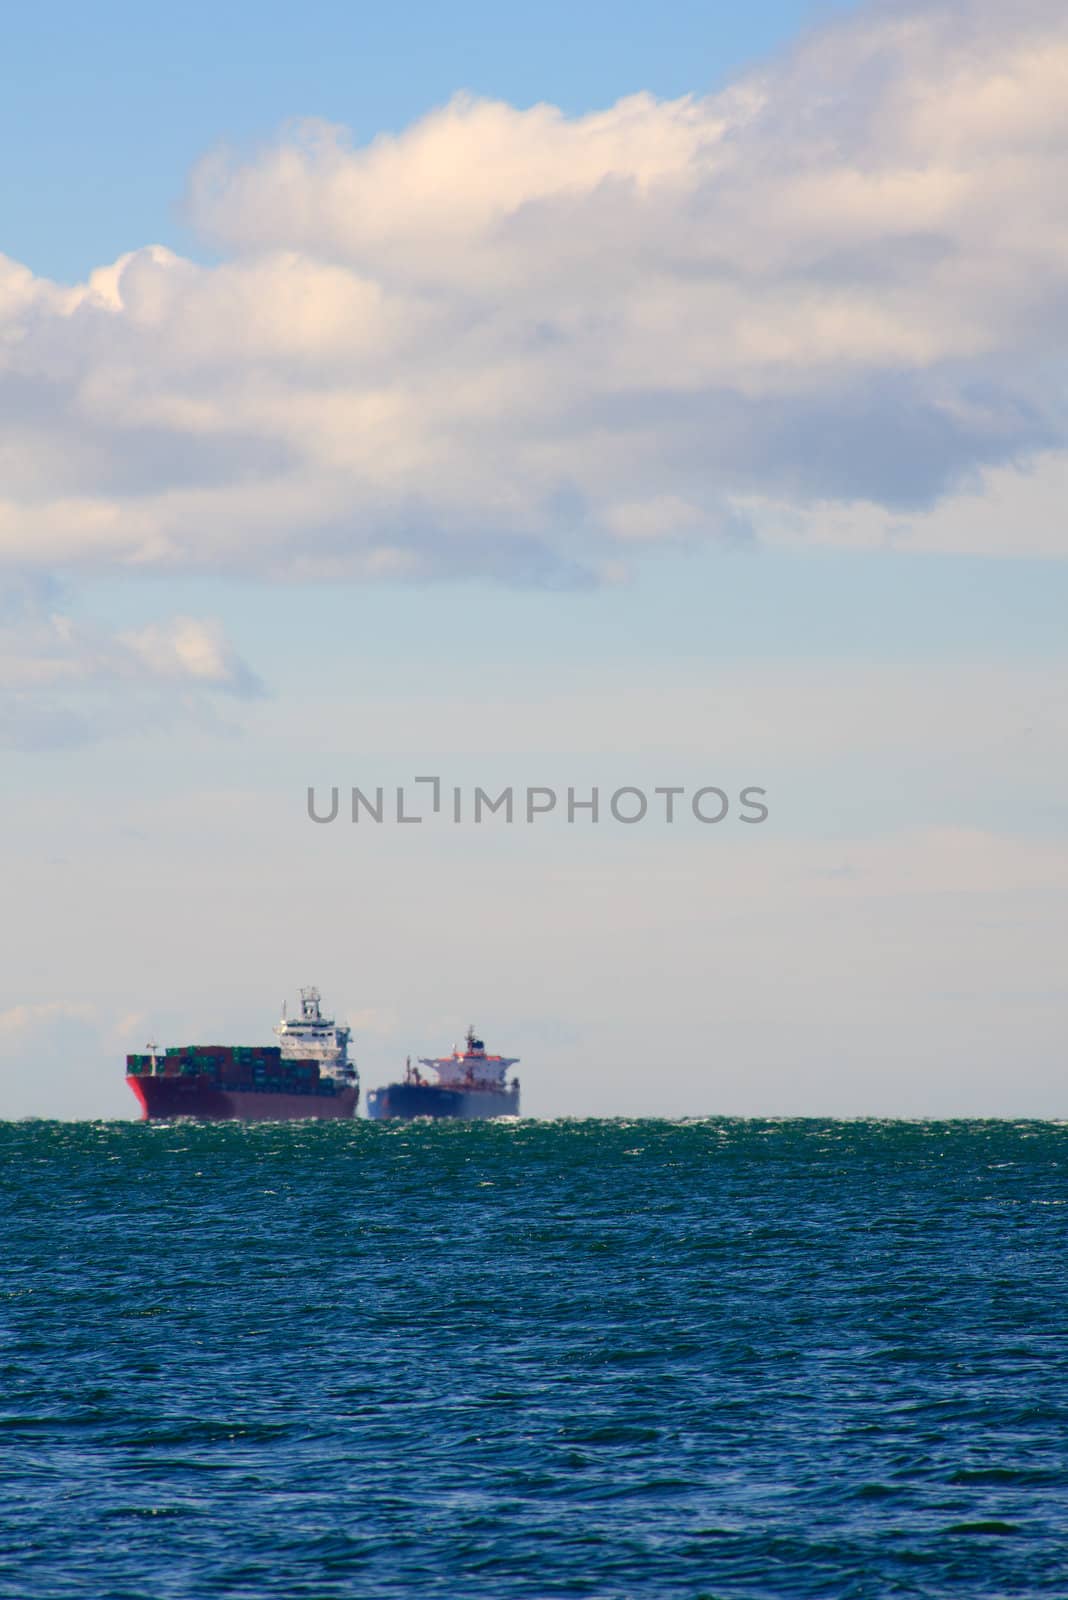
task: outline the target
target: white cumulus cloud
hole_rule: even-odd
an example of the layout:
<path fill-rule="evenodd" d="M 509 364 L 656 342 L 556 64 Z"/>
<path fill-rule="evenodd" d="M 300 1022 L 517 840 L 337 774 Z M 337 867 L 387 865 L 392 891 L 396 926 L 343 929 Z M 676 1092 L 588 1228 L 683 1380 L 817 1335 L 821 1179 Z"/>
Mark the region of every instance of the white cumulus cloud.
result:
<path fill-rule="evenodd" d="M 1068 16 L 1059 0 L 881 2 L 829 24 L 720 94 L 663 102 L 643 93 L 582 117 L 459 96 L 402 132 L 356 148 L 342 129 L 305 121 L 250 157 L 214 152 L 190 176 L 188 216 L 219 258 L 211 266 L 145 247 L 65 288 L 0 259 L 0 560 L 73 570 L 216 570 L 285 579 L 480 574 L 545 585 L 598 581 L 643 548 L 728 533 L 958 549 L 1068 551 L 1056 509 L 1068 460 L 1068 419 L 1057 369 L 1068 337 Z M 210 649 L 174 637 L 151 651 L 191 677 L 218 675 Z M 1034 518 L 971 516 L 988 485 Z"/>
<path fill-rule="evenodd" d="M 180 616 L 121 634 L 88 624 L 63 611 L 56 585 L 23 581 L 9 585 L 0 605 L 0 745 L 30 750 L 77 743 L 101 734 L 162 725 L 180 715 L 211 719 L 210 693 L 249 698 L 263 694 L 263 683 L 239 657 L 215 621 Z"/>

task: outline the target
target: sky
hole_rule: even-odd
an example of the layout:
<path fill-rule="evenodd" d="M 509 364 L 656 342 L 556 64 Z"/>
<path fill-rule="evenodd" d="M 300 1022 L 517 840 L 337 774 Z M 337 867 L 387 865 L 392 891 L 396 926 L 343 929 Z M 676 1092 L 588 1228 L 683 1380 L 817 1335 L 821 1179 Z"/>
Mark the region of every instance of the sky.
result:
<path fill-rule="evenodd" d="M 3 771 L 0 1116 L 132 1117 L 122 1058 L 146 1043 L 267 1041 L 283 1000 L 311 981 L 351 1027 L 365 1087 L 387 1081 L 408 1054 L 441 1054 L 473 1020 L 491 1048 L 519 1057 L 529 1115 L 1064 1115 L 1068 874 L 1068 422 L 1064 394 L 1068 22 L 1049 0 L 850 4 L 563 8 L 239 4 L 161 15 L 133 5 L 59 6 L 8 20 L 0 145 L 0 761 Z M 439 776 L 448 803 L 416 825 L 347 820 L 352 786 L 427 808 L 415 776 Z M 517 795 L 517 819 L 472 820 L 475 787 Z M 641 822 L 617 821 L 609 797 L 623 788 L 649 797 Z M 704 824 L 690 804 L 698 789 L 722 789 L 728 815 Z M 315 825 L 306 802 L 339 787 L 338 821 Z M 552 814 L 523 818 L 529 787 L 558 796 Z M 761 789 L 768 818 L 747 822 L 738 796 Z M 601 806 L 567 816 L 567 791 Z M 669 823 L 660 790 L 683 792 Z"/>

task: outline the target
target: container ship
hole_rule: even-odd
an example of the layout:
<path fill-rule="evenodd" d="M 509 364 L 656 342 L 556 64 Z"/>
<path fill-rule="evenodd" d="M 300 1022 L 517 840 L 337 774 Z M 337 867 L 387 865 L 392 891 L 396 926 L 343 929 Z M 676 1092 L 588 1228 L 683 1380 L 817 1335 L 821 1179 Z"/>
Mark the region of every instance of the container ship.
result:
<path fill-rule="evenodd" d="M 349 1029 L 322 1015 L 320 993 L 314 986 L 300 989 L 300 1016 L 289 1019 L 284 1004 L 281 1019 L 273 1030 L 280 1040 L 278 1046 L 181 1046 L 159 1051 L 155 1045 L 148 1046 L 148 1054 L 131 1054 L 126 1057 L 126 1080 L 143 1108 L 143 1121 L 191 1118 L 206 1120 L 274 1120 L 353 1117 L 359 1100 L 359 1080 L 356 1065 L 348 1060 Z"/>
<path fill-rule="evenodd" d="M 453 1050 L 450 1055 L 439 1058 L 420 1058 L 416 1067 L 408 1059 L 404 1080 L 368 1092 L 367 1115 L 376 1120 L 419 1117 L 476 1119 L 519 1115 L 519 1081 L 515 1078 L 506 1083 L 506 1071 L 518 1064 L 519 1059 L 487 1054 L 483 1043 L 470 1027 L 466 1036 L 464 1051 Z M 435 1074 L 432 1080 L 423 1075 L 422 1067 Z"/>

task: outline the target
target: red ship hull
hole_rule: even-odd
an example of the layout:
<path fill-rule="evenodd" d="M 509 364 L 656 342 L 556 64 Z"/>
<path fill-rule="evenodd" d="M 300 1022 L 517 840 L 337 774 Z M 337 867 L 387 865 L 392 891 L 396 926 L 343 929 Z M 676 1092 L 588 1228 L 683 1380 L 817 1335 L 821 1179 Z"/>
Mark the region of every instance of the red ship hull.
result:
<path fill-rule="evenodd" d="M 145 1121 L 184 1118 L 213 1121 L 237 1120 L 241 1121 L 350 1118 L 355 1115 L 359 1092 L 357 1087 L 347 1087 L 330 1094 L 218 1085 L 193 1077 L 129 1074 L 126 1080 L 141 1104 Z"/>

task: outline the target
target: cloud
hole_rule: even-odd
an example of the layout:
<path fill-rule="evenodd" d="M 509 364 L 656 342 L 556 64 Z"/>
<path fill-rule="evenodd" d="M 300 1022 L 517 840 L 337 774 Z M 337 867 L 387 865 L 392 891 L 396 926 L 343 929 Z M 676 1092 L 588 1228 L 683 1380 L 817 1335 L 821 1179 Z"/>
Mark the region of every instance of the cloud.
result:
<path fill-rule="evenodd" d="M 25 581 L 9 586 L 0 609 L 0 745 L 27 750 L 77 744 L 98 736 L 169 724 L 177 715 L 212 720 L 210 694 L 251 698 L 264 694 L 263 685 L 233 649 L 214 621 L 181 616 L 125 633 L 112 633 L 80 621 L 58 608 L 59 586 L 46 580 L 37 583 Z"/>
<path fill-rule="evenodd" d="M 583 117 L 459 96 L 402 132 L 354 148 L 343 129 L 303 121 L 248 159 L 216 151 L 191 174 L 187 214 L 218 259 L 208 266 L 150 246 L 64 288 L 0 259 L 0 558 L 46 568 L 232 572 L 272 578 L 420 578 L 480 573 L 515 582 L 554 585 L 601 581 L 649 546 L 736 535 L 1014 552 L 1036 536 L 1014 518 L 968 515 L 989 490 L 1018 485 L 1042 526 L 1043 551 L 1068 553 L 1052 497 L 1068 469 L 1068 420 L 1056 368 L 1068 337 L 1068 98 L 1068 17 L 1054 0 L 928 0 L 922 5 L 877 3 L 826 26 L 720 94 L 663 102 L 641 93 Z"/>
<path fill-rule="evenodd" d="M 34 1031 L 64 1020 L 83 1021 L 93 1016 L 93 1009 L 84 1005 L 58 1001 L 40 1003 L 20 1004 L 0 1012 L 0 1040 L 17 1040 Z"/>
<path fill-rule="evenodd" d="M 756 495 L 745 500 L 744 511 L 760 526 L 765 541 L 797 546 L 817 544 L 995 556 L 1008 554 L 1053 558 L 1063 557 L 1068 549 L 1068 452 L 1047 451 L 1027 461 L 984 468 L 970 482 L 933 505 L 903 516 L 892 508 L 870 500 L 823 501 L 801 506 Z"/>
<path fill-rule="evenodd" d="M 364 1008 L 359 1010 L 348 1012 L 345 1020 L 355 1036 L 370 1035 L 381 1037 L 391 1037 L 397 1030 L 400 1021 L 392 1010 L 377 1008 Z"/>
<path fill-rule="evenodd" d="M 236 654 L 217 624 L 188 617 L 179 617 L 162 624 L 151 624 L 141 629 L 119 635 L 116 643 L 153 676 L 161 680 L 208 687 L 242 695 L 257 695 L 263 692 L 262 683 Z"/>
<path fill-rule="evenodd" d="M 47 1116 L 67 1119 L 111 1117 L 131 1118 L 137 1114 L 121 1069 L 126 1051 L 143 1047 L 143 1034 L 137 1016 L 123 1015 L 105 1002 L 88 1003 L 77 1000 L 29 1000 L 0 1011 L 0 1088 L 6 1117 Z"/>

